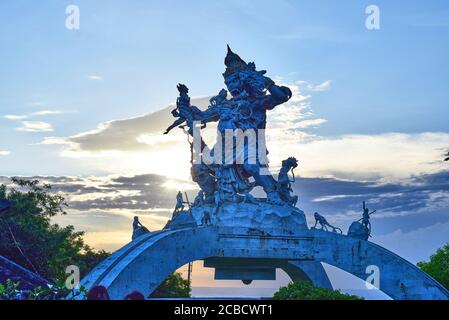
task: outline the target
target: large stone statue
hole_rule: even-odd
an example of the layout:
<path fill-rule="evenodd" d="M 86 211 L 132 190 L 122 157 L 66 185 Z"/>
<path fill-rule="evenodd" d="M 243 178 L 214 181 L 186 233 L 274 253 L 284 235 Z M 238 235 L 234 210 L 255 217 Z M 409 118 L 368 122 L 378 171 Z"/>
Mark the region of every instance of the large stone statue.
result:
<path fill-rule="evenodd" d="M 193 162 L 193 149 L 192 145 L 192 178 L 205 193 L 207 203 L 228 201 L 237 202 L 252 198 L 246 195 L 256 186 L 261 186 L 267 195 L 267 202 L 278 205 L 295 204 L 295 200 L 286 196 L 286 190 L 280 191 L 277 183 L 268 170 L 265 142 L 264 130 L 266 126 L 267 111 L 271 110 L 290 99 L 293 94 L 289 88 L 276 85 L 273 80 L 265 76 L 266 71 L 257 71 L 254 63 L 247 63 L 231 50 L 228 45 L 228 52 L 225 60 L 226 70 L 223 76 L 228 90 L 220 90 L 218 95 L 212 98 L 210 105 L 205 111 L 200 111 L 196 106 L 191 106 L 187 86 L 178 84 L 180 95 L 177 102 L 177 109 L 172 112 L 178 119 L 167 129 L 166 134 L 177 125 L 184 129 L 184 121 L 188 127 L 187 132 L 195 138 L 193 134 L 195 122 L 200 123 L 204 128 L 208 122 L 218 122 L 218 135 L 217 144 L 211 152 L 215 162 L 211 164 Z M 199 143 L 202 155 L 205 149 L 209 151 L 202 139 Z M 228 132 L 234 132 L 234 137 L 229 138 Z M 242 144 L 238 145 L 238 140 L 243 137 Z M 253 134 L 254 139 L 249 139 L 247 135 Z M 228 100 L 228 92 L 231 96 Z"/>
<path fill-rule="evenodd" d="M 178 84 L 179 96 L 176 107 L 172 114 L 177 118 L 165 133 L 179 126 L 188 135 L 191 151 L 191 176 L 200 188 L 193 204 L 189 202 L 188 194 L 178 193 L 173 217 L 166 225 L 163 230 L 138 236 L 143 229 L 137 217 L 134 222 L 135 241 L 125 246 L 103 262 L 84 278 L 81 285 L 88 289 L 100 285 L 105 286 L 113 299 L 120 299 L 132 290 L 137 290 L 148 296 L 159 287 L 167 276 L 187 263 L 203 259 L 205 267 L 215 269 L 215 280 L 240 280 L 247 284 L 255 280 L 276 280 L 276 269 L 283 269 L 293 281 L 310 281 L 314 286 L 331 289 L 332 285 L 321 263 L 326 263 L 350 273 L 362 280 L 367 280 L 369 267 L 378 266 L 382 271 L 378 288 L 396 299 L 449 299 L 449 291 L 414 265 L 383 248 L 367 241 L 371 231 L 370 212 L 364 203 L 363 217 L 351 225 L 347 235 L 343 235 L 341 229 L 329 224 L 321 214 L 315 212 L 315 225 L 309 229 L 304 212 L 295 206 L 299 198 L 293 194 L 292 184 L 295 179 L 293 169 L 299 165 L 295 158 L 289 158 L 283 161 L 277 180 L 269 173 L 264 131 L 268 111 L 289 100 L 292 94 L 288 88 L 276 85 L 273 81 L 265 76 L 265 71 L 257 71 L 254 63 L 247 63 L 228 48 L 224 78 L 228 90 L 222 90 L 210 100 L 210 105 L 205 111 L 191 105 L 187 86 Z M 211 122 L 218 122 L 216 145 L 210 150 L 198 132 Z"/>

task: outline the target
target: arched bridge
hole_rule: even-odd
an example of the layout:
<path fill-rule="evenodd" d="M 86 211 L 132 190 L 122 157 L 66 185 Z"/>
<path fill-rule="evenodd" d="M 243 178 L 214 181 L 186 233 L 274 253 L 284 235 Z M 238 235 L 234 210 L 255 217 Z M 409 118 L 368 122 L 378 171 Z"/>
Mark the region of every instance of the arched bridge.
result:
<path fill-rule="evenodd" d="M 207 227 L 193 227 L 162 231 L 143 235 L 116 252 L 97 266 L 92 272 L 83 279 L 81 285 L 88 289 L 96 285 L 102 285 L 107 288 L 112 299 L 122 299 L 127 293 L 136 290 L 149 295 L 172 273 L 182 266 L 193 261 L 200 260 L 224 262 L 221 268 L 226 268 L 226 261 L 249 263 L 261 266 L 272 266 L 284 269 L 293 280 L 306 279 L 321 287 L 331 287 L 320 261 L 334 266 L 365 280 L 367 276 L 366 271 L 368 266 L 377 266 L 380 271 L 380 282 L 379 289 L 394 299 L 449 299 L 449 293 L 441 284 L 412 264 L 393 253 L 373 243 L 334 233 L 317 230 L 304 230 L 294 235 L 282 236 L 272 236 L 255 232 L 206 226 Z"/>

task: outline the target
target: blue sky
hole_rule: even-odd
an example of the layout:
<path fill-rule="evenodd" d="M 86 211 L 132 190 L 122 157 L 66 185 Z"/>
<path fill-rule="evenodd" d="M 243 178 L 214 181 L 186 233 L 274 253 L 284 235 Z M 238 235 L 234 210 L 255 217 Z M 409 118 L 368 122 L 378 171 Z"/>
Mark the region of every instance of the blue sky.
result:
<path fill-rule="evenodd" d="M 447 88 L 449 74 L 447 58 L 449 47 L 448 36 L 449 6 L 446 1 L 376 1 L 381 10 L 381 31 L 369 31 L 364 27 L 366 7 L 371 1 L 348 1 L 344 4 L 333 1 L 279 1 L 274 4 L 270 1 L 117 1 L 39 1 L 4 1 L 0 4 L 1 46 L 0 104 L 2 113 L 28 113 L 36 109 L 36 104 L 45 109 L 61 109 L 72 113 L 63 117 L 55 117 L 51 120 L 59 135 L 70 135 L 93 128 L 100 122 L 128 117 L 159 109 L 175 99 L 174 84 L 182 80 L 191 86 L 193 94 L 200 96 L 213 94 L 222 87 L 223 56 L 226 42 L 243 56 L 256 61 L 257 65 L 268 70 L 270 75 L 292 80 L 305 80 L 315 84 L 330 78 L 333 90 L 314 99 L 315 112 L 328 120 L 328 124 L 320 129 L 320 134 L 444 131 L 449 92 Z M 2 142 L 3 149 L 32 142 L 37 138 L 24 134 L 10 134 L 14 124 L 2 119 L 2 135 L 8 134 L 12 142 Z M 81 28 L 78 32 L 65 29 L 65 6 L 72 3 L 79 5 L 81 13 Z M 100 75 L 103 81 L 88 80 L 87 75 Z"/>
<path fill-rule="evenodd" d="M 109 190 L 106 199 L 97 195 L 104 191 L 88 188 L 113 180 L 112 176 L 137 176 L 150 173 L 184 180 L 186 190 L 195 188 L 188 182 L 188 151 L 182 134 L 162 138 L 160 134 L 170 118 L 168 106 L 176 100 L 176 83 L 187 83 L 194 97 L 206 97 L 216 94 L 223 86 L 223 62 L 227 43 L 247 61 L 255 61 L 258 68 L 268 70 L 268 75 L 294 89 L 295 101 L 278 108 L 268 115 L 273 140 L 268 145 L 274 169 L 286 155 L 300 158 L 301 168 L 298 173 L 314 183 L 299 184 L 298 194 L 305 194 L 303 206 L 312 212 L 315 206 L 332 216 L 329 220 L 346 225 L 352 220 L 362 198 L 372 201 L 384 210 L 378 222 L 379 241 L 415 262 L 428 256 L 432 249 L 446 241 L 441 235 L 449 230 L 448 216 L 449 190 L 428 177 L 441 177 L 447 181 L 447 165 L 440 160 L 449 145 L 447 121 L 449 106 L 449 2 L 441 1 L 249 1 L 122 1 L 114 0 L 56 1 L 1 0 L 0 6 L 0 176 L 33 175 L 77 176 L 74 182 L 59 182 L 76 204 L 74 214 L 65 221 L 89 231 L 88 238 L 96 247 L 115 248 L 120 244 L 107 239 L 126 239 L 129 230 L 122 224 L 133 217 L 118 200 L 135 196 L 134 190 Z M 155 214 L 151 205 L 136 207 L 153 229 L 163 226 L 169 212 L 170 200 L 158 199 L 162 213 Z M 375 3 L 380 9 L 381 29 L 372 31 L 365 28 L 365 7 Z M 66 7 L 69 3 L 80 6 L 81 30 L 69 30 L 65 27 Z M 432 235 L 428 245 L 415 252 L 408 246 L 399 246 Z M 106 203 L 115 198 L 118 206 L 91 207 L 88 201 L 100 198 Z M 108 231 L 92 223 L 100 216 L 108 219 Z M 164 186 L 173 192 L 179 181 Z M 198 104 L 204 103 L 204 99 L 195 99 Z M 72 185 L 84 185 L 78 190 Z"/>

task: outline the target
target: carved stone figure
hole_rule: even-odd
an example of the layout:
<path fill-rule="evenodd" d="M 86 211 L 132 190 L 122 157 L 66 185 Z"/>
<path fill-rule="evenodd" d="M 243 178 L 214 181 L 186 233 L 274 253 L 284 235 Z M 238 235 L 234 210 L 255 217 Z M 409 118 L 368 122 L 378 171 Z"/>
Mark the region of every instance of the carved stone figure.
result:
<path fill-rule="evenodd" d="M 202 190 L 200 190 L 194 200 L 193 205 L 195 207 L 201 206 L 205 204 L 204 193 L 204 191 Z"/>
<path fill-rule="evenodd" d="M 190 98 L 188 95 L 189 89 L 183 84 L 178 84 L 177 88 L 180 94 L 176 104 L 176 108 L 171 112 L 174 117 L 178 118 L 174 123 L 167 128 L 164 134 L 168 134 L 170 131 L 176 127 L 180 127 L 183 128 L 182 124 L 186 123 L 190 130 L 193 128 L 194 114 L 200 112 L 198 108 L 190 105 Z M 190 135 L 193 132 L 189 131 Z"/>
<path fill-rule="evenodd" d="M 244 140 L 243 148 L 236 148 L 234 139 L 226 139 L 226 130 L 252 130 L 257 133 L 260 129 L 266 129 L 266 112 L 287 101 L 293 96 L 289 88 L 276 85 L 273 80 L 265 76 L 266 71 L 257 71 L 254 63 L 247 63 L 231 50 L 228 45 L 228 52 L 225 60 L 226 70 L 223 74 L 228 91 L 232 95 L 228 100 L 226 90 L 221 90 L 217 96 L 211 99 L 211 104 L 204 112 L 191 105 L 187 87 L 179 84 L 178 89 L 180 93 L 177 103 L 177 109 L 172 113 L 179 119 L 167 129 L 167 133 L 173 128 L 184 123 L 189 127 L 188 133 L 192 135 L 194 122 L 198 121 L 204 126 L 210 122 L 218 122 L 219 144 L 224 149 L 233 151 L 232 158 L 220 173 L 227 181 L 214 192 L 224 193 L 220 197 L 226 201 L 234 201 L 239 199 L 241 195 L 248 193 L 247 189 L 256 186 L 261 186 L 267 195 L 267 202 L 281 205 L 285 203 L 279 194 L 275 180 L 270 173 L 269 175 L 265 149 L 259 153 L 259 148 L 265 148 L 265 142 L 256 134 L 255 144 Z M 218 174 L 215 167 L 194 164 L 192 168 L 192 176 L 204 192 L 208 193 L 213 185 L 211 177 Z M 233 188 L 229 186 L 228 182 L 233 180 Z M 250 178 L 254 179 L 254 183 L 250 182 Z M 205 145 L 201 140 L 202 149 Z M 232 195 L 226 194 L 230 192 L 235 193 Z M 219 189 L 224 185 L 226 189 Z"/>
<path fill-rule="evenodd" d="M 184 202 L 183 195 L 181 191 L 179 191 L 176 197 L 176 205 L 174 210 L 173 215 L 175 215 L 181 211 L 185 210 L 184 209 Z"/>
<path fill-rule="evenodd" d="M 141 224 L 138 217 L 136 216 L 135 215 L 133 222 L 133 229 L 132 240 L 133 240 L 141 236 L 142 235 L 150 232 L 146 227 Z"/>
<path fill-rule="evenodd" d="M 204 202 L 210 204 L 214 204 L 214 196 L 216 189 L 216 179 L 214 175 L 215 171 L 211 167 L 204 164 L 193 164 L 191 168 L 191 172 L 192 180 L 198 184 L 204 194 Z"/>
<path fill-rule="evenodd" d="M 295 182 L 295 179 L 293 170 L 298 166 L 298 162 L 296 158 L 291 157 L 286 160 L 282 161 L 282 166 L 279 173 L 278 177 L 277 186 L 277 190 L 282 200 L 292 206 L 295 206 L 298 200 L 298 196 L 292 196 L 291 194 L 293 191 L 291 185 L 292 182 Z M 288 174 L 291 170 L 293 176 L 293 180 L 291 182 Z"/>
<path fill-rule="evenodd" d="M 202 225 L 210 225 L 211 223 L 211 219 L 210 215 L 208 211 L 206 211 L 206 213 L 205 211 L 202 219 L 201 222 Z"/>
<path fill-rule="evenodd" d="M 317 212 L 315 212 L 314 215 L 315 220 L 315 224 L 312 228 L 312 229 L 316 229 L 317 225 L 319 224 L 321 228 L 319 229 L 323 230 L 328 231 L 328 227 L 332 229 L 332 232 L 337 232 L 337 231 L 342 234 L 342 230 L 340 228 L 332 226 L 333 225 L 329 224 L 325 218 Z"/>
<path fill-rule="evenodd" d="M 369 235 L 371 235 L 371 227 L 370 216 L 376 212 L 378 210 L 375 210 L 371 212 L 369 210 L 366 206 L 365 200 L 363 203 L 363 215 L 361 219 L 357 221 L 361 222 L 362 225 L 369 230 Z"/>
<path fill-rule="evenodd" d="M 370 212 L 368 208 L 367 209 L 366 204 L 367 203 L 363 202 L 363 209 L 362 218 L 352 223 L 348 231 L 348 236 L 349 236 L 365 240 L 368 240 L 371 235 L 372 229 L 371 227 L 370 216 L 376 212 L 376 210 Z"/>

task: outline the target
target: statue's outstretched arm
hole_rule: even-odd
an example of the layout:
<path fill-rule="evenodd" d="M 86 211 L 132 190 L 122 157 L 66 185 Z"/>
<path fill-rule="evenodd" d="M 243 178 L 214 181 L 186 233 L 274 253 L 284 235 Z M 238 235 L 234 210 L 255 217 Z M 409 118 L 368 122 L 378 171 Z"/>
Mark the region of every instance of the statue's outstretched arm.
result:
<path fill-rule="evenodd" d="M 267 88 L 268 92 L 271 94 L 267 95 L 265 105 L 266 109 L 271 110 L 277 106 L 286 102 L 291 99 L 292 95 L 292 91 L 287 87 L 283 86 L 279 86 L 275 84 L 273 80 L 267 78 L 268 83 Z"/>
<path fill-rule="evenodd" d="M 219 121 L 219 114 L 216 107 L 214 107 L 210 106 L 207 110 L 203 111 L 198 110 L 198 111 L 194 113 L 194 120 L 197 121 L 201 121 L 202 125 L 211 122 L 215 122 Z"/>

